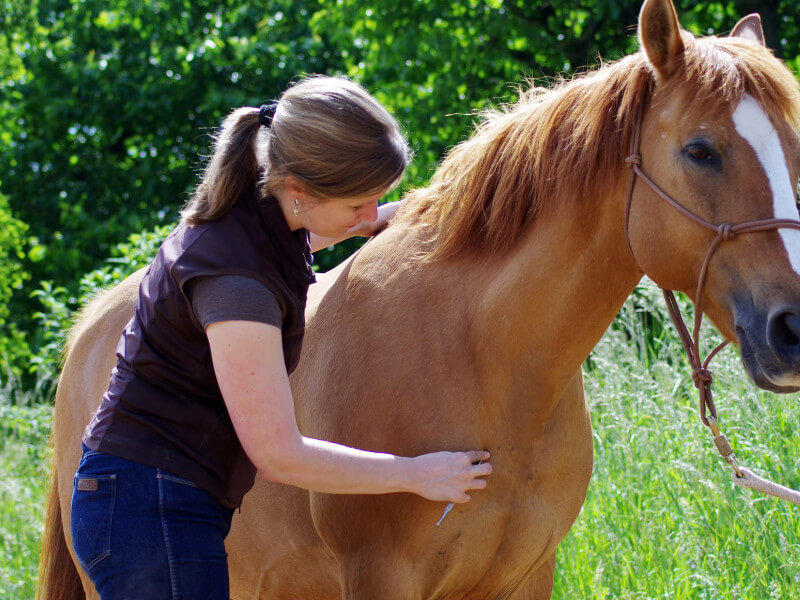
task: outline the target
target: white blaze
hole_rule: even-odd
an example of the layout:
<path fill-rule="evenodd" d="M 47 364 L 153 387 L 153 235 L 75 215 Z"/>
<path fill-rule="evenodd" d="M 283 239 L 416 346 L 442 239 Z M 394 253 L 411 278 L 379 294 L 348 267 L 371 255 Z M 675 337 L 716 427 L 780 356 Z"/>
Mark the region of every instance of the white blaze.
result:
<path fill-rule="evenodd" d="M 733 122 L 738 133 L 750 144 L 766 174 L 772 192 L 774 212 L 774 218 L 800 220 L 795 199 L 795 191 L 786 163 L 780 139 L 764 110 L 753 97 L 745 94 L 733 114 Z M 800 274 L 800 230 L 782 228 L 778 230 L 787 252 L 792 267 L 796 273 Z"/>

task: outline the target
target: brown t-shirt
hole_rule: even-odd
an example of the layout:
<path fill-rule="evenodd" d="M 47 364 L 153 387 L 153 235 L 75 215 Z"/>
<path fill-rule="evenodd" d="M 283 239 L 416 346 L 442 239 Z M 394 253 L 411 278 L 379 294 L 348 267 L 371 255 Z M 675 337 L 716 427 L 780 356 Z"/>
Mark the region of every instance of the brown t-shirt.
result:
<path fill-rule="evenodd" d="M 281 327 L 282 319 L 280 306 L 275 296 L 263 284 L 252 278 L 236 275 L 198 276 L 186 284 L 186 294 L 190 301 L 195 315 L 204 329 L 214 322 L 233 320 L 259 322 Z"/>
<path fill-rule="evenodd" d="M 256 470 L 242 448 L 215 377 L 208 339 L 187 295 L 187 288 L 195 278 L 210 276 L 243 276 L 259 282 L 274 295 L 280 307 L 282 344 L 287 372 L 291 373 L 299 361 L 304 329 L 304 311 L 308 286 L 314 281 L 307 230 L 291 231 L 275 198 L 261 198 L 251 189 L 219 220 L 192 226 L 181 224 L 165 240 L 140 285 L 136 308 L 117 345 L 118 360 L 101 403 L 83 436 L 86 447 L 147 465 L 156 466 L 190 480 L 207 490 L 225 506 L 238 507 L 245 492 L 253 486 Z"/>

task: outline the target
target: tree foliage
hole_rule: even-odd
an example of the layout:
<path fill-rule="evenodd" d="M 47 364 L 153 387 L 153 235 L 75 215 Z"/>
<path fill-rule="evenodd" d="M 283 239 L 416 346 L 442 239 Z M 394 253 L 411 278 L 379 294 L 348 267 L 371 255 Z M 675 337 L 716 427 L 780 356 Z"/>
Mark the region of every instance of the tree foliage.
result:
<path fill-rule="evenodd" d="M 417 154 L 406 185 L 423 185 L 445 151 L 470 133 L 477 112 L 489 104 L 515 100 L 516 88 L 531 77 L 541 85 L 560 75 L 568 77 L 602 58 L 609 61 L 636 49 L 635 28 L 640 3 L 627 0 L 270 0 L 255 3 L 215 0 L 6 0 L 0 7 L 5 36 L 0 39 L 0 119 L 0 191 L 9 199 L 10 215 L 28 226 L 12 226 L 0 249 L 14 245 L 10 271 L 0 271 L 0 319 L 7 289 L 19 287 L 25 272 L 32 276 L 29 290 L 17 289 L 11 304 L 15 321 L 36 348 L 48 343 L 48 335 L 32 316 L 41 307 L 30 291 L 63 288 L 67 298 L 78 298 L 82 274 L 102 266 L 110 250 L 132 234 L 172 223 L 195 183 L 213 131 L 231 109 L 276 97 L 303 73 L 347 75 L 370 89 L 401 121 Z M 740 16 L 758 9 L 763 15 L 769 41 L 795 69 L 800 68 L 800 20 L 796 2 L 757 3 L 753 0 L 677 1 L 682 24 L 698 34 L 727 32 Z M 322 268 L 332 267 L 359 244 L 353 241 L 317 257 Z"/>
<path fill-rule="evenodd" d="M 29 349 L 22 333 L 17 326 L 9 309 L 9 303 L 14 292 L 21 290 L 28 276 L 22 265 L 24 241 L 26 225 L 11 214 L 7 197 L 0 193 L 0 333 L 0 364 L 6 371 L 13 365 L 20 365 L 29 358 Z M 15 367 L 16 374 L 20 374 L 20 367 Z"/>

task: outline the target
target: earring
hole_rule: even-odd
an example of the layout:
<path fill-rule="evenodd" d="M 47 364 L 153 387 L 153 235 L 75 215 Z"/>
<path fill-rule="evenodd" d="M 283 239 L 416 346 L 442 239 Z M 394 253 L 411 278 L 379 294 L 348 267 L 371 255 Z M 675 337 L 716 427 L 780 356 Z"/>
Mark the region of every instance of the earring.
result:
<path fill-rule="evenodd" d="M 296 197 L 294 200 L 294 207 L 293 212 L 294 216 L 298 216 L 299 213 L 298 200 Z"/>

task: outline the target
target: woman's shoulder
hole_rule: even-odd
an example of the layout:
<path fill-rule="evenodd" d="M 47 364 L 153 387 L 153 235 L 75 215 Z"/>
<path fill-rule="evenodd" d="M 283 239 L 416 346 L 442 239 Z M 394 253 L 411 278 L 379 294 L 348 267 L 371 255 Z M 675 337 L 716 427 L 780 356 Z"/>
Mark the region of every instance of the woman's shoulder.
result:
<path fill-rule="evenodd" d="M 184 225 L 178 243 L 183 253 L 189 252 L 207 254 L 212 252 L 228 263 L 255 253 L 261 257 L 266 256 L 276 258 L 272 239 L 250 203 L 238 202 L 224 215 L 218 219 L 194 225 Z"/>

